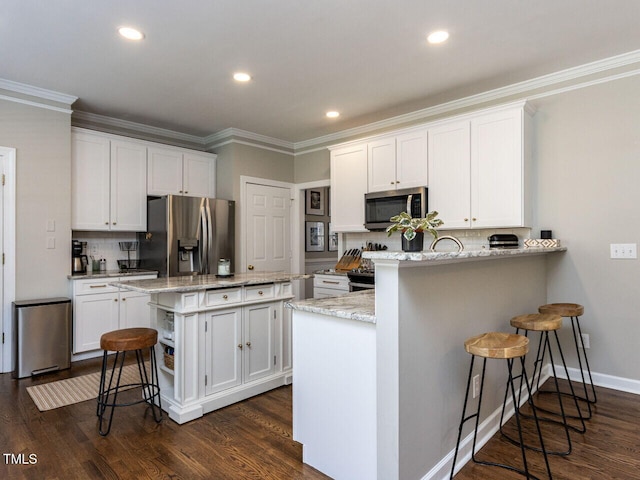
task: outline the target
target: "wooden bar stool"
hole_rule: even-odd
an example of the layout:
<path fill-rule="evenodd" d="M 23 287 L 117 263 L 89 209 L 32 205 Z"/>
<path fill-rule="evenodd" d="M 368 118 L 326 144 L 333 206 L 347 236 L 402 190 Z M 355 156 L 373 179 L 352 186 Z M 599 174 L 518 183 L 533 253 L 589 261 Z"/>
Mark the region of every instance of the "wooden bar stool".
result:
<path fill-rule="evenodd" d="M 109 434 L 111 428 L 115 407 L 127 406 L 145 402 L 151 406 L 154 420 L 159 423 L 162 419 L 162 414 L 155 348 L 157 341 L 157 330 L 149 328 L 129 328 L 108 332 L 101 336 L 100 345 L 104 351 L 99 391 L 97 399 L 97 415 L 99 419 L 99 434 L 105 436 Z M 139 383 L 121 384 L 122 371 L 126 354 L 131 351 L 135 352 L 140 381 Z M 117 403 L 117 396 L 123 390 L 137 387 L 141 389 L 142 399 L 126 403 Z M 110 373 L 108 373 L 108 351 L 116 351 Z M 150 375 L 148 374 L 143 350 L 149 348 L 150 364 Z M 106 429 L 103 429 L 103 423 L 107 406 L 111 408 Z M 118 366 L 117 377 L 114 384 L 114 378 Z M 105 381 L 109 374 L 109 382 Z M 158 405 L 153 401 L 157 398 Z"/>
<path fill-rule="evenodd" d="M 550 360 L 555 386 L 555 391 L 546 391 L 542 392 L 538 389 L 539 393 L 556 393 L 558 400 L 560 412 L 551 411 L 536 405 L 537 412 L 543 411 L 563 418 L 561 422 L 551 418 L 537 417 L 541 421 L 547 421 L 557 423 L 563 426 L 567 442 L 567 449 L 562 451 L 551 451 L 547 450 L 547 454 L 562 455 L 567 455 L 571 453 L 572 447 L 569 428 L 583 434 L 587 430 L 584 421 L 571 381 L 569 384 L 575 407 L 578 413 L 578 417 L 581 421 L 582 429 L 569 424 L 562 400 L 562 396 L 558 382 L 553 354 L 549 337 L 549 332 L 553 332 L 555 337 L 558 350 L 565 372 L 568 376 L 567 367 L 558 337 L 557 332 L 562 326 L 562 316 L 550 314 L 526 314 L 513 317 L 510 321 L 510 325 L 516 329 L 516 334 L 523 330 L 528 338 L 529 332 L 540 332 L 538 347 L 534 363 L 534 370 L 531 378 L 533 383 L 538 378 L 538 387 L 545 358 L 548 354 Z M 502 429 L 502 415 L 501 417 L 500 426 L 501 433 L 511 442 L 518 443 L 514 439 L 508 436 Z M 505 411 L 508 392 L 505 392 L 502 414 L 503 416 Z M 534 401 L 531 395 L 528 400 L 530 406 L 534 407 Z M 514 404 L 514 408 L 520 408 L 520 397 L 517 404 Z M 534 447 L 527 446 L 528 449 L 539 450 Z M 520 383 L 522 388 L 522 380 Z"/>
<path fill-rule="evenodd" d="M 523 469 L 510 465 L 478 460 L 475 455 L 476 443 L 483 393 L 487 358 L 507 359 L 508 377 L 508 384 L 511 389 L 512 400 L 517 406 L 513 372 L 513 360 L 520 357 L 522 371 L 530 396 L 531 392 L 530 385 L 526 376 L 524 359 L 529 347 L 529 339 L 522 335 L 497 332 L 491 332 L 472 337 L 466 340 L 464 344 L 466 352 L 472 354 L 461 419 L 450 478 L 453 478 L 464 424 L 475 417 L 475 423 L 471 457 L 474 462 L 479 464 L 504 468 L 516 472 L 529 478 L 536 479 L 529 471 L 526 455 L 519 410 L 515 408 L 515 417 L 520 441 L 519 443 L 522 457 Z M 483 362 L 478 406 L 476 412 L 468 416 L 466 414 L 469 392 L 472 381 L 474 361 L 477 356 L 483 358 Z M 550 480 L 552 476 L 535 408 L 532 404 L 533 416 L 536 424 L 538 437 L 540 442 L 540 450 L 543 454 L 547 472 Z"/>
<path fill-rule="evenodd" d="M 597 401 L 596 391 L 594 386 L 582 335 L 579 317 L 583 315 L 584 309 L 583 305 L 572 303 L 553 303 L 540 306 L 537 310 L 541 313 L 561 315 L 559 316 L 570 318 L 576 351 L 583 387 L 584 397 L 580 396 L 578 398 L 583 401 L 587 402 L 588 414 L 583 418 L 590 419 L 592 415 L 592 411 L 591 404 L 595 404 Z M 582 358 L 584 358 L 584 363 L 587 370 L 591 393 L 590 397 L 583 367 Z M 582 349 L 578 346 L 581 345 Z"/>

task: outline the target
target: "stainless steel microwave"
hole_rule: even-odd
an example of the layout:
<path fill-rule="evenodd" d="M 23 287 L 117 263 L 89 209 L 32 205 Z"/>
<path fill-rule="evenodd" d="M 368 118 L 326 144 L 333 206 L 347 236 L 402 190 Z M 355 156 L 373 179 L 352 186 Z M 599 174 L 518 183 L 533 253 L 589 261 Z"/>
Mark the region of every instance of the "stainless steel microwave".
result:
<path fill-rule="evenodd" d="M 428 211 L 428 190 L 425 186 L 416 188 L 376 192 L 365 194 L 365 227 L 370 230 L 384 230 L 391 224 L 390 218 L 404 211 L 409 212 L 413 218 L 421 218 L 425 217 Z"/>

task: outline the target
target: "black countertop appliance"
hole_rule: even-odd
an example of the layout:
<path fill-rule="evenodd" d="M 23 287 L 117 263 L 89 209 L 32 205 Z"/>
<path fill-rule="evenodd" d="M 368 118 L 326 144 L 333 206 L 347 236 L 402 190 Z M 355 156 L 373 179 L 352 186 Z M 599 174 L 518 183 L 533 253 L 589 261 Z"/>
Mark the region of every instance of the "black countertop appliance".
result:
<path fill-rule="evenodd" d="M 507 248 L 514 249 L 519 247 L 519 240 L 516 234 L 495 234 L 488 237 L 489 243 L 489 247 L 493 249 L 496 248 Z"/>

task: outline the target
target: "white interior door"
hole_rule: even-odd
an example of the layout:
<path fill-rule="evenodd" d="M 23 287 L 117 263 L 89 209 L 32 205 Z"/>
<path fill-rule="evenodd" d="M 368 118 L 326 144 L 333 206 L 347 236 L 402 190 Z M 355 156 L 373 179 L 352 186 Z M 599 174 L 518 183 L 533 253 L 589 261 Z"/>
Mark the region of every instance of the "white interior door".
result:
<path fill-rule="evenodd" d="M 291 226 L 290 216 L 291 194 L 290 188 L 263 185 L 252 183 L 247 183 L 245 193 L 245 236 L 246 268 L 250 271 L 284 271 L 289 272 L 291 268 Z"/>

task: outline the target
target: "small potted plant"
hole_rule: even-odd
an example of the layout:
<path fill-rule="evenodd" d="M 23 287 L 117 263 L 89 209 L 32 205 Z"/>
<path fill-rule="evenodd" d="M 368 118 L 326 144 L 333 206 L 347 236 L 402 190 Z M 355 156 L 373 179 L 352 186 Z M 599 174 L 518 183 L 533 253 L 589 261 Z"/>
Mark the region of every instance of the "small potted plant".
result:
<path fill-rule="evenodd" d="M 439 237 L 436 228 L 442 225 L 444 221 L 437 219 L 438 211 L 432 211 L 427 214 L 425 218 L 412 218 L 409 213 L 403 212 L 389 219 L 393 223 L 386 230 L 389 237 L 393 232 L 400 231 L 402 234 L 402 250 L 409 252 L 417 252 L 423 250 L 424 238 L 424 231 L 428 232 L 435 238 Z"/>

